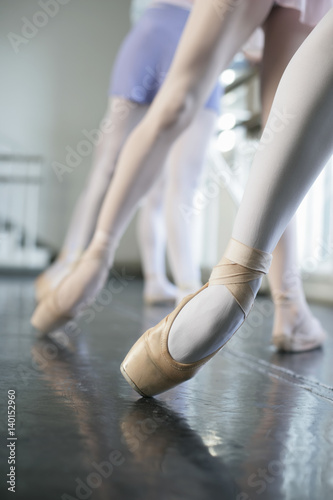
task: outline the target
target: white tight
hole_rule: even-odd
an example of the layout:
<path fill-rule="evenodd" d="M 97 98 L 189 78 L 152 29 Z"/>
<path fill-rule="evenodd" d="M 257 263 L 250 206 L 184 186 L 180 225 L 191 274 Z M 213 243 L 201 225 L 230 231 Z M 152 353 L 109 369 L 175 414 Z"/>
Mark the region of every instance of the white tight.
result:
<path fill-rule="evenodd" d="M 106 133 L 103 133 L 101 142 L 96 147 L 94 156 L 93 165 L 84 188 L 77 203 L 68 229 L 63 247 L 64 254 L 77 254 L 82 252 L 88 245 L 93 235 L 99 213 L 106 193 L 110 184 L 118 157 L 122 147 L 128 136 L 141 120 L 147 112 L 148 106 L 144 105 L 139 105 L 119 97 L 114 97 L 109 99 L 107 110 L 104 118 L 111 124 Z"/>
<path fill-rule="evenodd" d="M 180 288 L 195 290 L 200 286 L 200 265 L 195 261 L 193 249 L 195 242 L 194 221 L 185 220 L 179 208 L 181 204 L 191 206 L 194 193 L 198 186 L 204 165 L 205 154 L 216 122 L 216 112 L 210 109 L 203 108 L 191 125 L 178 139 L 171 151 L 164 172 L 147 195 L 144 205 L 141 209 L 138 224 L 138 233 L 145 279 L 163 283 L 166 275 L 165 266 L 166 227 L 168 250 L 171 267 L 176 284 Z M 94 232 L 99 211 L 112 178 L 119 153 L 124 142 L 129 134 L 142 119 L 147 112 L 148 106 L 138 105 L 120 98 L 110 99 L 105 118 L 113 124 L 110 133 L 103 134 L 101 142 L 96 148 L 93 166 L 83 191 L 75 207 L 61 254 L 65 262 L 70 263 L 87 247 Z M 60 281 L 63 262 L 55 265 L 51 271 L 54 275 L 53 283 Z"/>
<path fill-rule="evenodd" d="M 226 67 L 234 55 L 251 34 L 255 27 L 261 24 L 267 15 L 272 4 L 272 0 L 252 0 L 251 4 L 244 1 L 233 9 L 226 3 L 227 9 L 216 11 L 217 5 L 215 1 L 198 0 L 194 6 L 169 72 L 161 89 L 143 119 L 130 135 L 119 156 L 113 177 L 101 208 L 93 238 L 83 255 L 84 261 L 61 285 L 59 303 L 70 299 L 77 310 L 81 303 L 92 301 L 100 289 L 106 277 L 105 263 L 111 265 L 117 245 L 142 198 L 158 178 L 161 173 L 171 145 L 204 105 L 213 88 L 222 68 Z"/>
<path fill-rule="evenodd" d="M 295 55 L 287 68 L 279 85 L 260 145 L 254 160 L 250 176 L 235 223 L 232 236 L 246 245 L 268 252 L 272 252 L 303 197 L 328 159 L 333 147 L 331 128 L 333 108 L 333 9 L 325 17 L 309 36 Z M 223 285 L 210 286 L 188 303 L 177 317 L 169 335 L 169 347 L 171 355 L 179 361 L 194 361 L 212 352 L 227 341 L 243 320 L 243 315 L 228 291 Z M 256 292 L 260 283 L 252 282 L 252 287 Z"/>
<path fill-rule="evenodd" d="M 170 152 L 164 172 L 147 195 L 146 202 L 140 212 L 139 226 L 138 231 L 145 278 L 157 275 L 161 279 L 165 275 L 164 252 L 165 241 L 167 241 L 168 254 L 172 272 L 177 287 L 184 290 L 196 291 L 201 285 L 200 269 L 194 250 L 198 244 L 195 229 L 195 218 L 189 220 L 184 217 L 181 206 L 192 206 L 193 199 L 195 192 L 198 188 L 204 165 L 206 152 L 215 126 L 217 116 L 214 110 L 204 108 L 200 110 L 197 117 L 175 143 Z M 166 224 L 162 222 L 165 214 Z"/>
<path fill-rule="evenodd" d="M 231 4 L 229 0 L 197 0 L 184 32 L 177 52 L 165 82 L 146 115 L 129 137 L 120 154 L 113 179 L 108 190 L 98 219 L 96 231 L 87 251 L 85 264 L 64 286 L 71 296 L 88 287 L 93 293 L 97 290 L 104 270 L 100 267 L 95 271 L 89 271 L 88 262 L 90 256 L 108 254 L 110 264 L 115 248 L 140 200 L 160 174 L 171 144 L 193 119 L 208 97 L 221 70 L 225 68 L 256 27 L 262 24 L 270 12 L 273 2 L 269 0 L 245 0 Z M 299 136 L 305 116 L 299 121 L 290 117 L 289 100 L 286 113 L 281 98 L 276 101 L 263 138 L 263 146 L 268 133 L 279 125 L 280 131 L 273 134 L 273 142 L 258 152 L 247 190 L 234 228 L 234 237 L 244 243 L 267 251 L 266 247 L 273 249 L 282 233 L 298 202 L 318 170 L 309 171 L 315 161 L 322 160 L 325 147 L 313 147 L 310 153 L 303 155 L 297 148 L 302 142 Z M 222 286 L 213 286 L 201 293 L 185 307 L 174 323 L 169 338 L 169 349 L 175 359 L 191 361 L 207 351 L 211 351 L 232 334 L 240 321 L 239 308 L 227 290 Z M 285 77 L 289 89 L 282 92 L 293 95 L 293 81 L 305 91 L 301 98 L 298 93 L 295 103 L 301 106 L 317 96 L 318 85 L 307 86 L 308 74 L 297 73 L 295 78 Z M 296 145 L 293 155 L 300 154 L 298 169 L 290 159 L 290 150 Z M 283 155 L 287 156 L 289 163 L 286 168 L 283 162 Z M 311 75 L 312 57 L 306 71 Z M 259 286 L 259 282 L 252 282 L 255 293 Z M 277 139 L 286 141 L 275 147 Z M 189 338 L 189 317 L 195 328 L 191 325 Z M 311 141 L 307 134 L 307 148 Z M 318 64 L 319 59 L 313 56 L 314 62 Z M 328 47 L 323 45 L 322 55 Z M 293 190 L 299 191 L 298 199 Z M 311 107 L 310 111 L 315 117 L 315 112 Z M 316 128 L 321 123 L 318 118 Z M 324 133 L 319 142 L 325 139 Z M 273 205 L 270 211 L 270 198 Z M 283 200 L 282 207 L 278 202 Z"/>
<path fill-rule="evenodd" d="M 303 333 L 314 334 L 314 321 L 306 301 L 298 269 L 296 227 L 296 223 L 294 219 L 288 226 L 278 243 L 273 253 L 273 262 L 268 276 L 273 300 L 275 304 L 275 315 L 273 333 L 278 334 L 291 332 L 301 317 Z M 311 31 L 310 27 L 299 22 L 299 12 L 293 9 L 285 8 L 274 8 L 264 23 L 265 41 L 261 71 L 261 87 L 262 117 L 263 127 L 266 124 L 278 84 L 287 65 L 296 51 Z"/>

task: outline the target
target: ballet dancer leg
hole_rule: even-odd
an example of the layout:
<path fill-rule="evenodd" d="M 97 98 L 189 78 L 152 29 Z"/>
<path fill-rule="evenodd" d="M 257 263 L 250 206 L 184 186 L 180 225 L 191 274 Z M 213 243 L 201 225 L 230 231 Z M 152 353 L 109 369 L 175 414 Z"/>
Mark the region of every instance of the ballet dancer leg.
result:
<path fill-rule="evenodd" d="M 332 110 L 332 78 L 333 74 L 332 37 L 333 10 L 322 21 L 312 32 L 302 45 L 289 64 L 279 85 L 251 172 L 242 202 L 238 212 L 233 231 L 233 238 L 250 247 L 270 253 L 275 247 L 283 231 L 306 192 L 328 158 L 332 144 L 332 137 L 329 130 Z M 210 286 L 185 306 L 178 316 L 171 329 L 169 340 L 170 353 L 177 361 L 192 362 L 210 353 L 220 345 L 226 342 L 244 319 L 242 312 L 225 286 Z M 261 280 L 257 279 L 250 282 L 255 295 Z M 191 323 L 191 338 L 189 338 L 188 329 Z"/>
<path fill-rule="evenodd" d="M 243 322 L 250 309 L 261 281 L 262 274 L 268 271 L 271 253 L 301 201 L 332 153 L 333 141 L 331 129 L 333 106 L 333 8 L 313 30 L 292 59 L 282 77 L 275 96 L 270 114 L 255 156 L 248 183 L 235 221 L 231 241 L 219 265 L 214 268 L 209 282 L 194 295 L 190 295 L 170 314 L 155 327 L 147 331 L 134 345 L 121 365 L 122 372 L 127 380 L 140 394 L 150 396 L 164 391 L 188 379 L 226 343 Z"/>
<path fill-rule="evenodd" d="M 166 201 L 167 242 L 170 265 L 175 282 L 178 288 L 177 303 L 187 295 L 194 292 L 202 286 L 200 268 L 196 249 L 198 245 L 197 223 L 196 216 L 186 216 L 186 208 L 192 207 L 195 193 L 199 186 L 205 162 L 206 152 L 216 124 L 217 114 L 214 109 L 202 108 L 191 124 L 176 142 L 170 153 L 168 163 Z"/>
<path fill-rule="evenodd" d="M 268 275 L 275 312 L 273 332 L 273 342 L 279 350 L 299 352 L 315 348 L 322 344 L 325 338 L 325 333 L 320 323 L 312 314 L 307 304 L 298 267 L 296 228 L 296 222 L 293 218 L 274 250 L 272 264 Z M 312 28 L 300 22 L 298 10 L 276 6 L 271 12 L 264 24 L 265 42 L 261 72 L 262 124 L 266 124 L 278 84 L 287 65 L 296 51 L 310 33 Z"/>
<path fill-rule="evenodd" d="M 101 123 L 100 131 L 96 133 L 94 139 L 97 143 L 94 156 L 93 165 L 83 190 L 76 204 L 62 249 L 57 260 L 36 279 L 36 297 L 39 301 L 68 274 L 79 257 L 88 245 L 93 234 L 100 209 L 110 182 L 119 153 L 126 138 L 144 116 L 148 108 L 144 105 L 139 105 L 119 97 L 114 97 L 109 99 L 106 113 Z"/>
<path fill-rule="evenodd" d="M 164 169 L 164 172 L 149 191 L 139 212 L 137 227 L 138 238 L 140 249 L 144 280 L 144 302 L 149 305 L 159 304 L 165 302 L 174 302 L 176 298 L 177 288 L 167 278 L 166 274 L 165 255 L 166 245 L 165 204 L 165 199 L 166 179 L 167 173 Z"/>
<path fill-rule="evenodd" d="M 326 338 L 326 334 L 321 324 L 317 318 L 313 316 L 306 301 L 301 279 L 298 267 L 296 222 L 293 218 L 280 240 L 276 248 L 273 253 L 273 259 L 271 268 L 268 276 L 273 300 L 275 307 L 275 311 L 273 333 L 273 342 L 280 351 L 300 352 L 313 349 L 323 344 Z"/>
<path fill-rule="evenodd" d="M 196 249 L 198 240 L 196 219 L 185 218 L 183 207 L 192 207 L 194 195 L 199 185 L 205 160 L 206 153 L 216 122 L 217 114 L 215 110 L 206 107 L 201 110 L 188 128 L 184 131 L 171 149 L 164 172 L 147 195 L 144 204 L 139 213 L 138 232 L 144 275 L 144 297 L 146 303 L 152 304 L 176 299 L 177 303 L 188 294 L 193 292 L 202 286 L 201 281 L 200 269 L 196 253 Z M 166 215 L 168 255 L 172 272 L 177 288 L 166 279 L 165 259 L 165 249 L 166 239 L 164 219 L 164 211 Z"/>
<path fill-rule="evenodd" d="M 256 27 L 260 26 L 267 16 L 272 5 L 272 0 L 259 0 L 230 2 L 230 0 L 196 0 L 169 72 L 161 89 L 146 115 L 127 140 L 117 162 L 115 174 L 105 198 L 92 242 L 71 274 L 60 283 L 54 293 L 49 295 L 45 301 L 39 305 L 32 318 L 32 324 L 38 329 L 44 332 L 50 331 L 57 325 L 63 324 L 86 304 L 91 303 L 106 279 L 105 262 L 111 264 L 115 247 L 119 241 L 140 200 L 157 178 L 165 161 L 171 145 L 179 135 L 188 125 L 208 98 L 222 69 L 226 67 L 236 53 L 249 37 Z"/>

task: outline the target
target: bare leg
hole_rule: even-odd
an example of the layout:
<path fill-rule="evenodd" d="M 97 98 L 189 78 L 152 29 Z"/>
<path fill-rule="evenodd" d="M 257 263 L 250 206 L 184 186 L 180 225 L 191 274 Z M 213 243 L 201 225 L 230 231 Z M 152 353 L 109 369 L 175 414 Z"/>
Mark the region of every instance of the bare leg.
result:
<path fill-rule="evenodd" d="M 306 302 L 301 280 L 297 270 L 298 266 L 296 232 L 296 223 L 294 218 L 282 236 L 273 253 L 273 260 L 268 277 L 275 306 L 275 316 L 273 332 L 273 342 L 280 348 L 296 350 L 305 350 L 321 344 L 324 339 L 323 329 L 317 319 L 313 317 Z M 287 65 L 296 51 L 313 29 L 299 21 L 299 11 L 290 8 L 274 7 L 264 24 L 265 38 L 265 46 L 263 56 L 261 78 L 262 102 L 262 115 L 263 127 L 266 124 L 278 84 Z"/>
<path fill-rule="evenodd" d="M 279 85 L 265 129 L 256 154 L 244 196 L 234 224 L 233 238 L 250 247 L 271 253 L 307 191 L 327 161 L 333 149 L 332 129 L 333 97 L 333 8 L 312 32 L 299 49 L 288 66 Z M 168 340 L 170 355 L 178 361 L 191 362 L 199 359 L 213 352 L 227 341 L 243 321 L 245 316 L 224 285 L 210 285 L 188 302 L 180 312 L 172 325 Z M 255 294 L 261 282 L 257 279 L 249 283 Z"/>

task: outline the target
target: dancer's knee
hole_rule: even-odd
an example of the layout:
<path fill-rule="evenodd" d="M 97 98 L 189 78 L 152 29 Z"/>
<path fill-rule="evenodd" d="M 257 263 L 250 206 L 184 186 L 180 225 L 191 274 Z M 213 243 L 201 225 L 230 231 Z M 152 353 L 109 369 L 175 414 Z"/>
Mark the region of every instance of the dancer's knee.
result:
<path fill-rule="evenodd" d="M 165 132 L 173 134 L 177 136 L 190 125 L 194 118 L 197 108 L 195 105 L 195 100 L 193 95 L 189 92 L 185 93 L 181 92 L 173 92 L 171 100 L 169 94 L 169 99 L 164 102 L 161 102 L 159 107 L 158 122 L 158 127 L 160 132 Z"/>

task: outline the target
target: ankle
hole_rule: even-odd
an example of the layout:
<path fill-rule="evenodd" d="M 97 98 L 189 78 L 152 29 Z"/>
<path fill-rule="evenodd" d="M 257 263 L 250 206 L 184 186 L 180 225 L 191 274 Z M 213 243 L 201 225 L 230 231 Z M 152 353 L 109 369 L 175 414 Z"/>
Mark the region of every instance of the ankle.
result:
<path fill-rule="evenodd" d="M 306 298 L 303 289 L 297 289 L 291 288 L 293 289 L 275 289 L 271 290 L 271 294 L 272 300 L 276 308 L 283 307 L 288 307 L 293 306 L 301 308 L 307 305 Z"/>
<path fill-rule="evenodd" d="M 95 258 L 99 259 L 106 260 L 109 266 L 113 265 L 112 264 L 116 246 L 114 238 L 108 234 L 100 230 L 97 230 L 94 235 L 92 240 L 85 252 L 85 258 Z"/>

